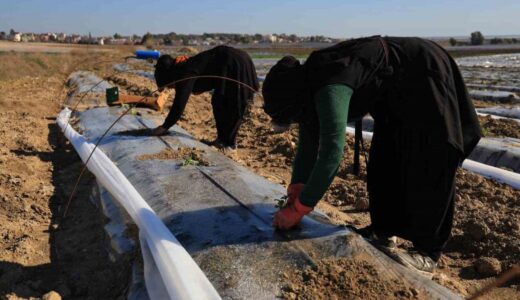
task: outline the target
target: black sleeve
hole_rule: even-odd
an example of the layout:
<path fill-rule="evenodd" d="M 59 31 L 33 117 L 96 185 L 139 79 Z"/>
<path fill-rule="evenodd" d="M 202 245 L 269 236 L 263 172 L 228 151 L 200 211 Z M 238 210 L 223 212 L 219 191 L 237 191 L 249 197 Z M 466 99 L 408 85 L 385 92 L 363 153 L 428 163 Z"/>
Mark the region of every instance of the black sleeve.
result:
<path fill-rule="evenodd" d="M 173 104 L 168 115 L 163 124 L 162 127 L 168 129 L 177 123 L 183 113 L 195 83 L 197 79 L 193 79 L 185 82 L 177 84 L 175 89 L 176 93 Z"/>

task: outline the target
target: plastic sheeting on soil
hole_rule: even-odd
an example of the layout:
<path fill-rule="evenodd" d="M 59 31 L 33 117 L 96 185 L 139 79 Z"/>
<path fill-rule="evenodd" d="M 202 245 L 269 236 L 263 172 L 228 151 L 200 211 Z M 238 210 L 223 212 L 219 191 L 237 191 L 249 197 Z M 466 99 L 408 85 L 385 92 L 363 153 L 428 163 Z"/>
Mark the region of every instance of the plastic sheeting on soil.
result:
<path fill-rule="evenodd" d="M 155 81 L 154 73 L 151 71 L 147 71 L 135 69 L 131 69 L 128 64 L 124 64 L 118 63 L 120 64 L 114 64 L 113 69 L 120 72 L 130 73 Z"/>
<path fill-rule="evenodd" d="M 492 90 L 510 92 L 515 93 L 519 93 L 520 91 L 520 87 L 510 86 L 491 85 L 481 84 L 475 84 L 469 83 L 465 85 L 469 88 L 484 90 Z"/>
<path fill-rule="evenodd" d="M 105 93 L 106 89 L 112 87 L 112 85 L 106 81 L 104 81 L 92 72 L 84 71 L 79 71 L 71 73 L 67 82 L 67 85 L 72 88 L 72 93 L 83 93 L 87 92 L 98 93 Z"/>
<path fill-rule="evenodd" d="M 165 290 L 171 299 L 220 299 L 214 288 L 178 241 L 164 225 L 151 208 L 127 179 L 105 154 L 101 151 L 95 151 L 92 156 L 87 166 L 97 179 L 125 209 L 138 226 L 158 268 Z M 64 131 L 65 136 L 69 139 L 84 162 L 94 149 L 94 145 L 76 132 L 68 123 L 71 111 L 65 108 L 60 114 L 57 120 L 58 124 Z M 148 289 L 151 297 L 154 290 Z M 157 284 L 157 282 L 147 281 L 151 284 Z M 150 297 L 156 299 L 160 298 Z"/>
<path fill-rule="evenodd" d="M 520 120 L 520 106 L 517 106 L 513 107 L 493 107 L 477 109 L 478 112 L 483 113 L 504 117 Z"/>
<path fill-rule="evenodd" d="M 487 165 L 470 159 L 465 159 L 462 165 L 462 168 L 481 175 L 487 178 L 493 179 L 498 181 L 509 185 L 516 189 L 520 189 L 520 174 L 502 169 L 492 166 Z M 373 132 L 363 131 L 363 138 L 367 140 L 371 140 L 373 136 Z M 346 133 L 353 135 L 355 134 L 354 128 L 350 127 L 346 127 Z M 516 164 L 518 157 L 513 158 Z"/>
<path fill-rule="evenodd" d="M 493 119 L 500 119 L 509 120 L 513 121 L 518 122 L 520 123 L 520 119 L 509 118 L 507 117 L 499 116 L 487 113 L 483 113 L 477 112 L 477 115 L 487 117 L 485 116 L 489 116 Z"/>
<path fill-rule="evenodd" d="M 472 160 L 496 167 L 506 168 L 520 174 L 520 140 L 512 138 L 483 138 L 474 150 L 469 157 Z"/>
<path fill-rule="evenodd" d="M 487 68 L 492 67 L 501 68 L 516 67 L 520 67 L 520 54 L 496 54 L 498 55 L 475 56 L 464 57 L 456 59 L 457 64 L 461 66 L 468 67 L 482 67 Z"/>
<path fill-rule="evenodd" d="M 485 101 L 489 101 L 503 103 L 516 103 L 520 102 L 520 98 L 514 93 L 505 91 L 489 90 L 470 90 L 469 93 L 470 97 L 479 100 Z"/>
<path fill-rule="evenodd" d="M 509 169 L 520 174 L 520 140 L 512 138 L 482 138 L 476 148 L 469 157 L 471 159 L 491 166 Z M 368 115 L 363 118 L 362 125 L 363 135 L 371 139 L 372 135 L 374 119 Z M 354 135 L 355 133 L 353 123 L 349 123 L 347 129 L 347 133 Z M 495 118 L 501 118 L 496 116 L 491 116 Z"/>
<path fill-rule="evenodd" d="M 450 291 L 427 279 L 419 277 L 394 262 L 345 228 L 332 225 L 323 214 L 316 212 L 303 219 L 300 229 L 282 233 L 273 230 L 271 223 L 275 209 L 273 201 L 286 193 L 282 186 L 272 183 L 248 170 L 196 140 L 178 127 L 174 127 L 168 135 L 160 138 L 133 134 L 157 126 L 151 119 L 127 115 L 116 124 L 109 135 L 101 142 L 100 149 L 114 161 L 120 169 L 191 255 L 208 277 L 223 298 L 244 299 L 272 299 L 279 296 L 284 280 L 281 274 L 288 269 L 314 265 L 314 260 L 323 257 L 335 257 L 350 256 L 355 251 L 370 252 L 380 272 L 390 276 L 403 279 L 413 286 L 423 289 L 434 298 L 455 299 L 460 298 Z M 80 113 L 78 126 L 90 141 L 95 142 L 107 127 L 119 116 L 121 110 L 114 108 L 96 108 Z M 141 155 L 158 153 L 167 148 L 176 149 L 180 147 L 194 147 L 204 152 L 205 159 L 210 162 L 210 167 L 182 166 L 182 160 L 136 159 Z M 146 264 L 145 256 L 145 267 L 147 287 L 157 265 Z M 153 247 L 148 239 L 147 246 Z"/>
<path fill-rule="evenodd" d="M 77 71 L 70 75 L 67 83 L 70 88 L 65 103 L 70 106 L 75 106 L 80 99 L 82 99 L 82 104 L 89 106 L 99 106 L 106 105 L 105 95 L 107 87 L 111 89 L 112 85 L 91 72 L 87 71 Z M 86 92 L 88 95 L 84 96 Z"/>

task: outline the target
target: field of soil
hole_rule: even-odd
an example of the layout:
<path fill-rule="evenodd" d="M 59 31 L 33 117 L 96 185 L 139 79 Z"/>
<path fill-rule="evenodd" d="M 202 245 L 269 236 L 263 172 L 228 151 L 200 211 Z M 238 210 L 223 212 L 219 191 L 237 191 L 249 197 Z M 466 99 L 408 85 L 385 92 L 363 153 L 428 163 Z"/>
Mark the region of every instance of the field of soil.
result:
<path fill-rule="evenodd" d="M 88 60 L 91 64 L 99 58 L 77 53 L 47 55 L 40 53 L 1 53 L 0 59 L 0 150 L 0 299 L 58 299 L 59 295 L 67 299 L 116 299 L 125 293 L 127 278 L 120 278 L 127 265 L 111 261 L 104 247 L 104 222 L 98 210 L 88 199 L 94 178 L 89 175 L 85 176 L 70 207 L 68 216 L 62 219 L 63 210 L 82 165 L 73 148 L 63 140 L 61 132 L 55 122 L 55 117 L 61 108 L 60 102 L 65 98 L 64 81 L 73 68 Z"/>
<path fill-rule="evenodd" d="M 0 63 L 0 119 L 4 125 L 0 132 L 0 259 L 0 298 L 13 299 L 39 298 L 53 290 L 68 299 L 117 299 L 123 297 L 128 278 L 120 278 L 128 264 L 112 262 L 105 250 L 103 238 L 103 221 L 97 209 L 88 199 L 92 176 L 85 176 L 66 218 L 61 218 L 70 193 L 82 165 L 71 146 L 63 140 L 54 120 L 65 94 L 63 86 L 66 76 L 75 68 L 85 69 L 80 62 L 116 59 L 106 53 L 102 58 L 80 53 L 53 54 L 29 53 L 2 53 Z M 520 260 L 520 192 L 509 187 L 461 170 L 457 176 L 456 214 L 453 234 L 434 278 L 437 282 L 463 295 L 469 295 L 489 283 Z M 423 299 L 423 292 L 411 289 L 400 282 L 388 281 L 377 273 L 362 255 L 336 262 L 324 259 L 313 269 L 292 271 L 286 274 L 287 284 L 283 294 L 284 298 L 315 299 L 334 299 L 338 298 L 367 299 L 389 298 L 402 299 Z M 270 129 L 268 116 L 263 112 L 260 99 L 256 99 L 238 136 L 238 151 L 229 155 L 232 159 L 274 182 L 287 185 L 297 142 L 297 127 L 284 134 L 273 134 Z M 360 228 L 369 224 L 366 172 L 363 155 L 360 176 L 352 175 L 353 139 L 348 135 L 343 160 L 333 184 L 318 206 L 337 223 Z M 210 102 L 211 94 L 205 93 L 191 98 L 179 125 L 199 139 L 209 141 L 217 137 Z M 132 74 L 113 74 L 110 63 L 94 67 L 97 73 L 130 94 L 149 95 L 156 88 L 152 81 Z M 520 299 L 520 278 L 492 291 L 488 299 Z M 515 128 L 494 124 L 486 125 L 487 118 L 482 118 L 483 126 L 493 135 L 500 136 L 514 134 Z M 400 241 L 400 247 L 409 247 L 405 241 Z M 158 153 L 169 158 L 172 153 Z"/>

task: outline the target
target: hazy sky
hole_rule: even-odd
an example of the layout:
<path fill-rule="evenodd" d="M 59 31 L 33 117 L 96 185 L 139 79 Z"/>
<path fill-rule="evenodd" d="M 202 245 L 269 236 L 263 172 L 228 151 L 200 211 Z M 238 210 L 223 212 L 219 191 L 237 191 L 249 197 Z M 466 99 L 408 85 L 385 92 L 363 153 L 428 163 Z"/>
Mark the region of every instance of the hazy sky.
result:
<path fill-rule="evenodd" d="M 18 31 L 82 33 L 92 32 L 92 35 L 133 34 L 178 32 L 183 33 L 222 32 L 245 33 L 294 33 L 300 35 L 323 35 L 337 37 L 353 37 L 376 34 L 388 35 L 443 36 L 465 36 L 476 30 L 480 30 L 485 35 L 499 35 L 520 34 L 520 0 L 439 0 L 433 1 L 413 0 L 300 0 L 296 1 L 268 0 L 257 1 L 249 0 L 185 0 L 181 1 L 163 0 L 155 1 L 111 0 L 0 0 L 0 30 L 7 31 L 12 28 Z"/>

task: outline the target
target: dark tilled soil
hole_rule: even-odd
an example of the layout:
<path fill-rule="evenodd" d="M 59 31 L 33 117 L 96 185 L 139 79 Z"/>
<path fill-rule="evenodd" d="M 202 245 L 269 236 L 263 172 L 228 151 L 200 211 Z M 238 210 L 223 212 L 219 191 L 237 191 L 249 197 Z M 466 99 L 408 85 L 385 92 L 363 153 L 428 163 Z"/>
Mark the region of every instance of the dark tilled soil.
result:
<path fill-rule="evenodd" d="M 401 280 L 393 278 L 388 278 L 372 264 L 371 259 L 367 254 L 361 253 L 350 258 L 338 258 L 325 259 L 318 261 L 315 267 L 308 267 L 302 270 L 298 270 L 290 271 L 284 274 L 287 283 L 283 289 L 282 298 L 287 299 L 428 299 L 424 292 L 414 288 L 409 287 L 406 283 Z"/>
<path fill-rule="evenodd" d="M 484 135 L 488 137 L 508 137 L 520 139 L 520 123 L 516 121 L 512 120 L 504 119 L 494 119 L 490 116 L 479 116 L 480 121 Z"/>

